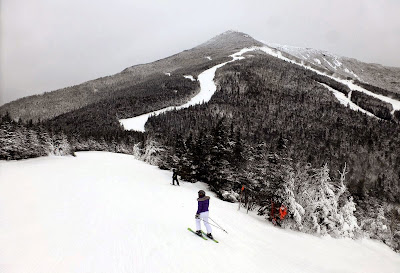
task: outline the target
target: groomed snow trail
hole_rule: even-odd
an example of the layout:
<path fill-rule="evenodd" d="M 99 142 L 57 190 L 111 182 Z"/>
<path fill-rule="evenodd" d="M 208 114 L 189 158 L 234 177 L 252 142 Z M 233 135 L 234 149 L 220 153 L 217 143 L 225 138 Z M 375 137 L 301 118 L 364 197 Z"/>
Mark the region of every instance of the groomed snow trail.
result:
<path fill-rule="evenodd" d="M 342 273 L 397 272 L 400 267 L 400 256 L 381 243 L 370 240 L 359 240 L 322 238 L 274 227 L 260 217 L 237 210 L 237 205 L 221 201 L 208 191 L 204 183 L 193 184 L 182 182 L 180 187 L 170 185 L 172 173 L 136 160 L 132 156 L 102 152 L 79 152 L 76 157 L 47 157 L 20 161 L 0 162 L 0 273 L 36 273 L 51 272 L 64 273 L 161 272 L 165 273 L 208 272 L 228 273 L 257 272 L 304 272 L 311 273 L 338 272 Z M 210 196 L 210 216 L 227 230 L 229 235 L 215 228 L 212 233 L 221 242 L 204 241 L 187 231 L 188 227 L 195 228 L 194 214 L 197 208 L 197 192 L 201 188 Z"/>
<path fill-rule="evenodd" d="M 323 86 L 332 92 L 338 101 L 343 105 L 350 108 L 350 109 L 355 111 L 359 111 L 368 115 L 380 119 L 377 117 L 368 111 L 367 111 L 360 107 L 349 99 L 349 97 L 337 90 L 332 88 L 326 84 L 320 83 Z"/>
<path fill-rule="evenodd" d="M 123 126 L 127 130 L 133 130 L 143 132 L 145 131 L 145 125 L 147 121 L 150 116 L 156 116 L 167 111 L 184 109 L 197 104 L 204 103 L 209 101 L 216 90 L 216 86 L 213 79 L 214 79 L 216 70 L 221 67 L 228 63 L 233 62 L 237 60 L 243 59 L 242 54 L 248 51 L 250 51 L 253 49 L 244 49 L 231 55 L 232 59 L 231 61 L 225 62 L 217 65 L 199 74 L 198 79 L 200 83 L 200 89 L 199 93 L 195 96 L 188 102 L 180 106 L 174 106 L 168 107 L 155 111 L 143 114 L 132 118 L 118 120 Z"/>

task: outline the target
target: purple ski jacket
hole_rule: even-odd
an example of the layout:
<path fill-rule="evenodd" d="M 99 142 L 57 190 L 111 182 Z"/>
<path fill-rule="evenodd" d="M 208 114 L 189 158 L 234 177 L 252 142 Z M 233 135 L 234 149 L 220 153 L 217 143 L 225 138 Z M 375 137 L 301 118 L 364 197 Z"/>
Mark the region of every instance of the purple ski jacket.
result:
<path fill-rule="evenodd" d="M 200 213 L 208 211 L 209 205 L 209 201 L 210 197 L 208 196 L 206 196 L 204 197 L 196 199 L 198 200 L 198 209 L 196 213 L 196 214 L 200 214 Z"/>

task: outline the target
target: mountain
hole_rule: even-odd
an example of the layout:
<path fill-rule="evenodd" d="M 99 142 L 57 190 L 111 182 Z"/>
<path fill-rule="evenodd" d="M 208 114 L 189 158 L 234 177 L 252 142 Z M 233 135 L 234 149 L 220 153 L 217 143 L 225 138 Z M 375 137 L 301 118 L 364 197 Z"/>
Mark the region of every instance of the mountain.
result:
<path fill-rule="evenodd" d="M 41 95 L 36 95 L 23 98 L 17 100 L 6 104 L 0 107 L 0 116 L 9 111 L 11 117 L 16 120 L 21 119 L 27 121 L 31 119 L 34 121 L 43 120 L 47 120 L 65 113 L 76 110 L 99 101 L 112 98 L 119 95 L 119 93 L 129 93 L 129 96 L 136 97 L 151 95 L 152 90 L 144 90 L 137 85 L 152 81 L 154 77 L 163 77 L 167 73 L 178 76 L 182 76 L 185 73 L 197 76 L 204 67 L 208 67 L 225 60 L 229 60 L 228 56 L 245 47 L 257 46 L 262 44 L 244 33 L 228 31 L 194 48 L 187 50 L 164 59 L 147 64 L 136 65 L 125 69 L 121 72 L 114 75 L 104 77 L 77 85 L 45 93 Z"/>
<path fill-rule="evenodd" d="M 51 157 L 12 162 L 0 162 L 0 212 L 4 220 L 0 226 L 0 261 L 3 272 L 29 272 L 33 273 L 52 272 L 64 273 L 75 272 L 174 272 L 221 272 L 266 272 L 266 268 L 273 272 L 307 272 L 311 273 L 338 272 L 346 273 L 395 272 L 400 266 L 400 256 L 382 243 L 368 239 L 359 240 L 337 239 L 315 236 L 275 227 L 253 212 L 246 213 L 245 207 L 238 211 L 238 205 L 222 201 L 202 183 L 186 183 L 182 181 L 180 187 L 171 186 L 172 172 L 162 170 L 126 155 L 98 152 L 80 152 L 74 157 Z M 188 231 L 188 226 L 195 230 L 196 197 L 201 188 L 210 196 L 210 217 L 225 229 L 226 233 L 214 226 L 212 233 L 219 243 L 202 240 Z"/>
<path fill-rule="evenodd" d="M 6 104 L 0 107 L 0 116 L 8 112 L 14 120 L 20 119 L 27 121 L 31 119 L 35 122 L 39 120 L 47 120 L 66 113 L 80 109 L 92 104 L 122 96 L 128 96 L 132 98 L 153 97 L 152 90 L 161 88 L 152 86 L 149 88 L 154 79 L 171 75 L 180 77 L 187 74 L 197 76 L 201 71 L 225 60 L 229 60 L 228 56 L 244 48 L 266 46 L 243 32 L 227 31 L 198 46 L 161 60 L 146 64 L 137 65 L 129 67 L 114 75 L 104 77 L 77 85 L 60 89 L 40 95 L 29 96 Z M 369 64 L 345 57 L 341 57 L 319 50 L 269 44 L 270 48 L 275 49 L 291 60 L 298 60 L 328 72 L 345 78 L 349 77 L 382 89 L 378 92 L 391 95 L 395 93 L 400 94 L 400 68 L 392 68 L 374 64 Z M 173 104 L 174 98 L 169 98 L 164 105 Z M 133 116 L 142 111 L 139 109 L 125 117 Z M 192 89 L 190 96 L 197 91 Z M 187 95 L 183 99 L 188 100 Z M 141 104 L 140 100 L 135 104 Z M 166 89 L 161 93 L 165 94 Z"/>

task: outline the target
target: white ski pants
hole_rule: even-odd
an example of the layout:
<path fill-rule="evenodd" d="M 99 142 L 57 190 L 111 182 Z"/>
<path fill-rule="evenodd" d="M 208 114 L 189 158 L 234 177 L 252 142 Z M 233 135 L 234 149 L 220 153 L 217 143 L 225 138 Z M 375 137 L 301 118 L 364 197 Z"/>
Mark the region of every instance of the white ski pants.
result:
<path fill-rule="evenodd" d="M 200 219 L 196 219 L 196 230 L 201 230 L 201 220 L 203 220 L 203 222 L 206 228 L 208 234 L 212 232 L 212 229 L 208 222 L 209 222 L 208 218 L 209 216 L 209 212 L 207 211 L 205 212 L 200 213 Z"/>

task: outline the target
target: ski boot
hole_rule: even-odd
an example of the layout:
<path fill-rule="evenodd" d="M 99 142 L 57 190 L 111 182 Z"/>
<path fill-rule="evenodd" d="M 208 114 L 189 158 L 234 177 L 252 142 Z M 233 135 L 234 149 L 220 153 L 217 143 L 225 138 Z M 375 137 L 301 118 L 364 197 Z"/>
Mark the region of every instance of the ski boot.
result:
<path fill-rule="evenodd" d="M 206 236 L 211 239 L 214 239 L 211 233 L 208 233 Z"/>
<path fill-rule="evenodd" d="M 197 230 L 195 233 L 199 236 L 202 236 L 202 231 L 201 230 Z"/>

